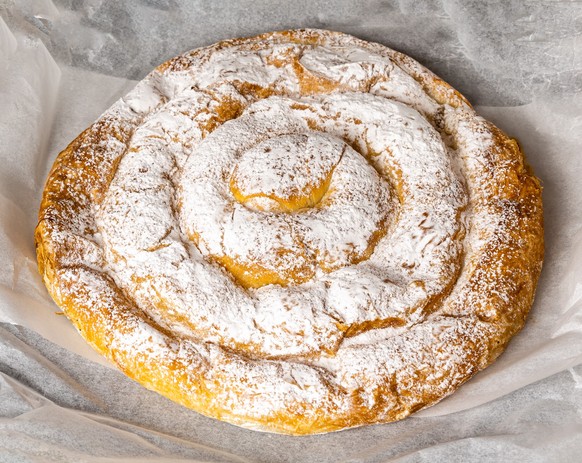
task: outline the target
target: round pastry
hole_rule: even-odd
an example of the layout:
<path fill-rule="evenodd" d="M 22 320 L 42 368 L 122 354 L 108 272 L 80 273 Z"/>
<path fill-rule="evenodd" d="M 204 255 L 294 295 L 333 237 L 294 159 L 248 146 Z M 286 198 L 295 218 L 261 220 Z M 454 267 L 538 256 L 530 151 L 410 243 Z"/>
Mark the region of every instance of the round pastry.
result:
<path fill-rule="evenodd" d="M 188 52 L 161 65 L 100 117 L 59 155 L 46 183 L 36 235 L 39 268 L 51 295 L 88 342 L 137 382 L 199 412 L 246 428 L 290 434 L 310 434 L 397 420 L 439 401 L 496 358 L 523 324 L 533 299 L 543 257 L 542 193 L 516 142 L 476 114 L 464 97 L 411 58 L 378 44 L 369 43 L 341 33 L 313 30 L 294 30 L 223 42 Z"/>

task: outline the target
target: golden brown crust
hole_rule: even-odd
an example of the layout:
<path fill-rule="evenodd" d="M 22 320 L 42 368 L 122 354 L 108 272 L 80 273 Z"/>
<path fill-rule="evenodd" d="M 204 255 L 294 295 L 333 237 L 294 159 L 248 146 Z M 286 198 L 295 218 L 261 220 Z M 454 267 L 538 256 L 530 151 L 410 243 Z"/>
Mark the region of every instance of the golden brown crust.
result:
<path fill-rule="evenodd" d="M 80 135 L 57 157 L 46 183 L 35 234 L 39 270 L 50 293 L 82 335 L 98 352 L 107 357 L 131 378 L 173 400 L 206 415 L 246 427 L 289 434 L 313 434 L 370 424 L 397 420 L 442 399 L 491 362 L 503 351 L 512 336 L 522 328 L 533 299 L 543 260 L 543 220 L 540 183 L 527 166 L 518 144 L 488 122 L 472 118 L 466 129 L 493 137 L 483 156 L 487 163 L 482 168 L 490 177 L 471 179 L 471 171 L 465 171 L 471 199 L 465 211 L 470 228 L 477 228 L 471 217 L 499 216 L 494 230 L 478 253 L 463 262 L 460 277 L 433 301 L 426 322 L 415 323 L 384 346 L 362 346 L 371 365 L 359 365 L 354 377 L 362 384 L 348 387 L 319 365 L 307 372 L 282 360 L 266 360 L 173 333 L 143 312 L 107 272 L 93 216 L 115 174 L 135 127 L 144 117 L 123 107 L 117 112 L 109 112 Z M 469 109 L 466 98 L 410 58 L 386 48 L 337 33 L 299 30 L 265 34 L 253 38 L 232 40 L 187 53 L 160 65 L 154 72 L 160 75 L 189 70 L 193 62 L 207 61 L 214 51 L 236 46 L 269 43 L 325 44 L 336 40 L 358 46 L 389 58 L 421 84 L 425 92 L 441 105 Z M 342 87 L 326 78 L 298 73 L 302 95 L 329 93 Z M 347 337 L 374 328 L 401 327 L 399 317 L 353 324 Z M 237 91 L 260 99 L 270 96 L 273 90 L 252 83 L 238 82 Z M 211 119 L 207 131 L 242 113 L 238 103 L 225 104 L 221 120 Z M 373 363 L 385 358 L 398 358 L 399 369 L 381 369 Z M 286 397 L 284 387 L 316 390 L 318 396 L 300 393 Z M 373 373 L 375 385 L 366 384 L 368 369 Z M 136 349 L 128 349 L 129 340 L 134 340 Z M 293 377 L 300 370 L 305 378 Z"/>

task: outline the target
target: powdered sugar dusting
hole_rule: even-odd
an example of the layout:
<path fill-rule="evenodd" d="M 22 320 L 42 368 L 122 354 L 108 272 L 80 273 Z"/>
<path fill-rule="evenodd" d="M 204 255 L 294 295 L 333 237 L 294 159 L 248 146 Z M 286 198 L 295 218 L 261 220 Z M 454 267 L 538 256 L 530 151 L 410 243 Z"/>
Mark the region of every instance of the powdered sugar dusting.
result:
<path fill-rule="evenodd" d="M 100 319 L 104 327 L 126 318 L 123 336 L 107 328 L 120 359 L 134 355 L 154 370 L 169 361 L 185 366 L 188 383 L 176 383 L 186 404 L 249 427 L 261 426 L 275 415 L 292 412 L 313 423 L 321 419 L 322 413 L 340 420 L 329 429 L 403 417 L 420 406 L 446 395 L 488 361 L 491 309 L 478 309 L 471 292 L 483 253 L 514 225 L 503 209 L 491 205 L 486 190 L 506 172 L 491 156 L 494 138 L 488 125 L 450 91 L 452 105 L 439 103 L 425 91 L 426 82 L 413 73 L 425 72 L 382 46 L 363 42 L 342 34 L 308 31 L 231 42 L 187 53 L 155 71 L 102 117 L 117 135 L 95 149 L 84 143 L 85 162 L 99 178 L 110 178 L 106 186 L 80 174 L 78 191 L 94 191 L 71 224 L 76 230 L 50 229 L 51 236 L 63 249 L 63 285 L 54 291 L 58 299 L 94 297 L 89 305 L 97 315 L 107 293 L 107 317 Z M 494 296 L 511 302 L 510 286 L 500 285 Z M 175 382 L 170 368 L 158 371 L 166 383 Z M 114 312 L 125 304 L 132 304 L 132 311 Z M 261 278 L 248 279 L 252 271 Z"/>

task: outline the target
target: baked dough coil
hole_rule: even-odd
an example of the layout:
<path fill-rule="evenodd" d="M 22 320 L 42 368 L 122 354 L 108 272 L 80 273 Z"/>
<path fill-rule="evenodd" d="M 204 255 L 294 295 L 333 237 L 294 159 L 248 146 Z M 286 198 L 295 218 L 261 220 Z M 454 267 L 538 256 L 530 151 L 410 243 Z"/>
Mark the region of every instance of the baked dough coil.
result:
<path fill-rule="evenodd" d="M 140 383 L 206 415 L 254 429 L 293 434 L 317 433 L 400 419 L 443 398 L 498 356 L 514 333 L 522 327 L 533 298 L 544 254 L 540 184 L 527 167 L 517 144 L 476 114 L 460 94 L 408 57 L 382 46 L 328 31 L 297 30 L 223 42 L 182 55 L 158 67 L 60 154 L 46 184 L 36 235 L 40 271 L 53 298 L 92 345 Z"/>

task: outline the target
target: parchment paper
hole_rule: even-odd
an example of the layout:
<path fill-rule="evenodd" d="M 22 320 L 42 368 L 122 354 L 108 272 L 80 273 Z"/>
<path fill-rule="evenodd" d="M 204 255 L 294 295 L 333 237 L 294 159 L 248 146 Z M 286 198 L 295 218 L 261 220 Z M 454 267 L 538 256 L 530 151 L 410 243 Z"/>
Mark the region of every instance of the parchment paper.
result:
<path fill-rule="evenodd" d="M 323 461 L 337 461 L 339 440 L 325 436 L 297 439 L 253 433 L 198 416 L 138 387 L 114 370 L 95 366 L 93 362 L 109 365 L 86 345 L 49 297 L 36 270 L 33 235 L 43 182 L 57 153 L 157 64 L 181 52 L 222 39 L 291 27 L 319 27 L 345 31 L 404 51 L 432 69 L 477 103 L 477 111 L 519 140 L 535 172 L 543 180 L 546 233 L 546 260 L 529 322 L 497 362 L 471 380 L 450 398 L 404 422 L 338 433 L 354 440 L 351 457 L 361 461 L 426 447 L 423 436 L 436 423 L 454 423 L 458 432 L 465 418 L 483 420 L 489 410 L 497 414 L 501 403 L 515 405 L 513 397 L 546 377 L 557 392 L 548 413 L 569 410 L 568 430 L 539 434 L 532 455 L 545 456 L 541 448 L 561 447 L 581 453 L 582 410 L 580 370 L 571 369 L 582 363 L 582 179 L 582 76 L 581 5 L 567 2 L 503 4 L 476 2 L 362 2 L 356 9 L 353 2 L 185 2 L 169 0 L 150 0 L 138 2 L 64 1 L 5 2 L 0 11 L 0 297 L 0 321 L 27 327 L 17 337 L 11 328 L 0 331 L 2 353 L 20 365 L 33 362 L 32 370 L 49 382 L 55 366 L 98 371 L 104 383 L 129 384 L 125 401 L 155 407 L 155 416 L 176 419 L 174 427 L 168 424 L 163 431 L 179 440 L 177 447 L 191 445 L 204 461 L 236 461 L 238 450 L 261 447 L 262 461 L 301 461 L 295 442 L 308 442 L 312 453 Z M 116 391 L 90 391 L 93 386 L 83 383 L 85 402 L 64 401 L 65 406 L 79 408 L 82 412 L 67 410 L 54 433 L 70 432 L 71 422 L 84 441 L 91 438 L 94 422 L 104 422 L 116 416 L 114 430 L 126 422 L 157 428 L 147 412 L 119 413 L 125 399 Z M 22 383 L 2 368 L 7 404 L 20 400 L 35 404 L 25 423 L 51 423 L 56 417 L 53 402 L 65 388 L 44 391 L 30 386 L 33 377 Z M 475 422 L 466 424 L 480 437 L 470 455 L 483 455 L 482 448 L 502 448 L 522 442 L 514 436 L 523 430 L 518 411 L 511 418 L 516 428 L 483 424 L 481 435 Z M 117 438 L 127 446 L 123 457 L 134 456 L 124 433 L 140 434 L 133 426 L 130 431 L 111 431 L 113 450 Z M 185 427 L 181 420 L 194 420 L 198 426 L 193 441 L 179 431 Z M 34 333 L 62 346 L 31 350 L 29 344 L 45 342 Z M 368 450 L 371 437 L 385 452 Z M 429 452 L 405 461 L 418 461 L 437 455 Z M 444 442 L 448 435 L 443 425 L 437 440 Z M 61 361 L 42 357 L 56 350 Z M 90 426 L 81 425 L 91 411 Z M 570 368 L 571 373 L 549 377 Z"/>

